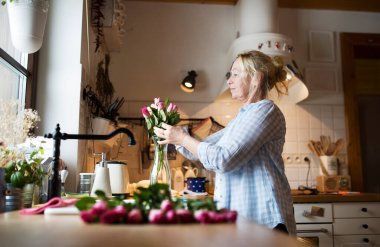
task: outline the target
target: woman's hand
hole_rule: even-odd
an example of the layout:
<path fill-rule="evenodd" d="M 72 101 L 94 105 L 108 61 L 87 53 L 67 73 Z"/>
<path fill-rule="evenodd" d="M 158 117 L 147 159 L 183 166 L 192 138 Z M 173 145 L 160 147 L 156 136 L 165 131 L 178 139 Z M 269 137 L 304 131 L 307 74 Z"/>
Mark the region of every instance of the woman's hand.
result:
<path fill-rule="evenodd" d="M 190 136 L 189 135 L 182 127 L 178 126 L 172 126 L 162 122 L 161 127 L 162 128 L 154 127 L 154 133 L 159 137 L 164 139 L 166 140 L 158 141 L 159 144 L 172 144 L 179 145 L 183 146 L 183 140 L 184 142 L 186 136 Z"/>

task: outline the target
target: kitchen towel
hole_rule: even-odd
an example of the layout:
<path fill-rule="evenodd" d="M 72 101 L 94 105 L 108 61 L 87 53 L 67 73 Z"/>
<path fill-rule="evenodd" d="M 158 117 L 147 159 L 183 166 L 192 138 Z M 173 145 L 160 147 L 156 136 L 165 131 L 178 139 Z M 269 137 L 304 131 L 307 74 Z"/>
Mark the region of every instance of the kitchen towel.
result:
<path fill-rule="evenodd" d="M 45 209 L 50 208 L 66 207 L 69 206 L 73 205 L 79 200 L 76 198 L 72 198 L 63 200 L 63 199 L 56 197 L 58 198 L 53 198 L 46 203 L 41 205 L 41 206 L 33 208 L 25 208 L 21 210 L 20 209 L 20 214 L 27 215 L 33 215 L 43 213 Z"/>

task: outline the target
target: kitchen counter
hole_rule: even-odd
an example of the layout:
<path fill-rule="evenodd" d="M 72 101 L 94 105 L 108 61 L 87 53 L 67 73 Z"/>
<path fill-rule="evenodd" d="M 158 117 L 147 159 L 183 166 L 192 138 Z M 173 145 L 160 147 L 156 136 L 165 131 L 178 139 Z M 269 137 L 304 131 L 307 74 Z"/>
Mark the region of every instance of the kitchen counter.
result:
<path fill-rule="evenodd" d="M 333 194 L 329 194 L 307 195 L 294 195 L 293 198 L 293 202 L 296 203 L 323 203 L 344 202 L 380 202 L 380 194 L 370 193 L 361 193 L 359 194 L 349 194 L 345 195 Z"/>
<path fill-rule="evenodd" d="M 14 211 L 0 214 L 0 242 L 2 247 L 13 246 L 56 246 L 68 246 L 72 247 L 77 246 L 83 247 L 106 246 L 153 246 L 157 247 L 184 246 L 203 246 L 201 247 L 214 246 L 220 247 L 227 246 L 281 246 L 285 247 L 290 246 L 303 246 L 293 238 L 273 231 L 249 221 L 240 218 L 236 224 L 194 224 L 158 225 L 147 224 L 135 225 L 119 225 L 87 224 L 83 223 L 78 215 L 36 215 L 28 216 L 20 215 L 18 211 Z"/>

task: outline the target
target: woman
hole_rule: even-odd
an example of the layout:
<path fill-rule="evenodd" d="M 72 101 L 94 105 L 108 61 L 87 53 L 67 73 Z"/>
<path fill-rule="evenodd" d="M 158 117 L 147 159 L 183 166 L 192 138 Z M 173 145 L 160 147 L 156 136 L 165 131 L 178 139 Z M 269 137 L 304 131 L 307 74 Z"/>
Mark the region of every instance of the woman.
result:
<path fill-rule="evenodd" d="M 290 188 L 285 174 L 283 161 L 281 156 L 285 139 L 285 120 L 283 114 L 272 101 L 267 99 L 269 91 L 274 87 L 281 94 L 280 88 L 286 89 L 284 82 L 287 76 L 279 59 L 272 60 L 272 58 L 258 51 L 251 51 L 238 55 L 232 66 L 229 77 L 227 81 L 233 98 L 244 103 L 236 117 L 222 130 L 208 137 L 201 142 L 193 138 L 182 128 L 163 124 L 161 128 L 154 128 L 155 135 L 166 139 L 158 143 L 169 143 L 179 145 L 178 150 L 190 159 L 199 159 L 206 169 L 216 172 L 214 199 L 218 202 L 218 206 L 238 211 L 239 215 L 253 220 L 270 228 L 295 234 L 295 222 L 293 212 L 293 207 Z"/>

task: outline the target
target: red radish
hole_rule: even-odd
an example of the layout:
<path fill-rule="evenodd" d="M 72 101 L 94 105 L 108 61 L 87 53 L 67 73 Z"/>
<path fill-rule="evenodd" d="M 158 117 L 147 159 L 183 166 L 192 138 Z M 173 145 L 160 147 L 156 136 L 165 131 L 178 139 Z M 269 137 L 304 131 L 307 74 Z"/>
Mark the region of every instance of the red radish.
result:
<path fill-rule="evenodd" d="M 99 201 L 95 203 L 92 207 L 92 212 L 97 215 L 99 216 L 100 215 L 107 211 L 107 203 L 104 201 Z"/>
<path fill-rule="evenodd" d="M 113 210 L 109 210 L 107 211 L 100 216 L 100 221 L 101 223 L 110 224 L 119 222 L 119 218 L 117 214 L 117 212 L 116 214 Z"/>
<path fill-rule="evenodd" d="M 80 216 L 83 221 L 87 223 L 93 223 L 97 221 L 97 215 L 94 215 L 92 212 L 92 210 L 85 210 L 80 212 Z"/>
<path fill-rule="evenodd" d="M 229 222 L 235 222 L 237 219 L 238 214 L 237 211 L 233 210 L 228 210 L 224 212 L 225 217 L 226 215 L 226 220 Z"/>
<path fill-rule="evenodd" d="M 177 216 L 175 211 L 174 210 L 170 210 L 165 213 L 166 222 L 169 223 L 176 223 L 177 221 Z"/>
<path fill-rule="evenodd" d="M 183 209 L 179 209 L 175 211 L 177 212 L 176 213 L 180 222 L 183 223 L 189 223 L 194 221 L 194 218 L 192 214 L 189 210 Z"/>
<path fill-rule="evenodd" d="M 153 209 L 151 210 L 150 210 L 148 218 L 150 223 L 159 224 L 165 223 L 165 216 L 163 211 L 159 209 Z"/>
<path fill-rule="evenodd" d="M 205 210 L 197 210 L 194 214 L 194 216 L 195 220 L 201 223 L 208 223 L 209 221 L 209 212 Z"/>
<path fill-rule="evenodd" d="M 138 209 L 132 209 L 128 214 L 128 222 L 131 223 L 142 223 L 143 219 L 143 217 L 141 211 Z"/>
<path fill-rule="evenodd" d="M 172 205 L 170 201 L 171 200 L 166 199 L 162 201 L 160 206 L 161 210 L 164 210 L 162 211 L 166 212 L 172 209 Z"/>

